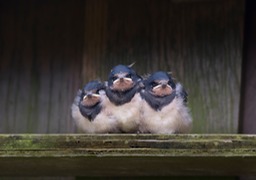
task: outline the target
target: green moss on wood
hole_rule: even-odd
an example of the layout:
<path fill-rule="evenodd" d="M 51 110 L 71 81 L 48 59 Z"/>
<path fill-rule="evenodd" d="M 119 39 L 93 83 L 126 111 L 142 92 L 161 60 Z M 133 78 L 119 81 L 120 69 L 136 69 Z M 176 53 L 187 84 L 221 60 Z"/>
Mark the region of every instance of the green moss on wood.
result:
<path fill-rule="evenodd" d="M 70 135 L 37 135 L 25 134 L 23 135 L 0 135 L 0 148 L 1 152 L 0 156 L 23 156 L 24 154 L 34 156 L 95 156 L 164 156 L 225 156 L 256 156 L 256 136 L 248 135 L 198 135 L 194 134 L 188 135 L 149 135 L 143 134 L 141 135 L 131 134 L 88 135 L 80 135 L 76 134 Z"/>
<path fill-rule="evenodd" d="M 77 134 L 48 134 L 44 135 L 36 134 L 21 134 L 19 135 L 0 135 L 0 176 L 19 175 L 55 175 L 112 176 L 122 176 L 131 174 L 140 176 L 149 175 L 221 175 L 256 174 L 256 135 L 219 134 L 207 135 L 192 134 L 174 135 L 126 134 L 93 135 Z"/>

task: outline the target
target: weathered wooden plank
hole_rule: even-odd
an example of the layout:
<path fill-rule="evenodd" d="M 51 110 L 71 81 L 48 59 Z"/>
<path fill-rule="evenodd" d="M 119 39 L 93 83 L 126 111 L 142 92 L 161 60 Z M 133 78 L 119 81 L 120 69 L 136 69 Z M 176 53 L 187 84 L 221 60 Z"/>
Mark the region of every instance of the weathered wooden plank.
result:
<path fill-rule="evenodd" d="M 99 78 L 105 81 L 111 67 L 120 63 L 125 64 L 136 62 L 135 68 L 139 74 L 149 73 L 156 70 L 172 71 L 177 80 L 183 83 L 189 94 L 189 104 L 194 120 L 193 133 L 236 133 L 238 128 L 238 120 L 240 93 L 240 84 L 241 60 L 243 37 L 244 0 L 229 0 L 189 1 L 177 0 L 173 1 L 165 0 L 124 0 L 70 1 L 66 0 L 44 1 L 8 0 L 10 1 L 0 1 L 0 100 L 0 133 L 57 133 L 74 132 L 70 114 L 70 106 L 78 88 L 89 80 Z"/>
<path fill-rule="evenodd" d="M 189 105 L 194 119 L 193 128 L 193 132 L 198 133 L 235 133 L 238 129 L 238 121 L 239 111 L 243 34 L 244 0 L 204 1 L 150 1 L 144 0 L 138 1 L 98 0 L 96 1 L 86 1 L 85 8 L 84 54 L 83 59 L 82 77 L 84 83 L 91 79 L 99 78 L 105 81 L 110 68 L 117 64 L 128 64 L 136 62 L 134 67 L 139 74 L 146 74 L 158 70 L 172 71 L 177 80 L 183 83 L 189 94 Z"/>
<path fill-rule="evenodd" d="M 93 13 L 86 16 L 87 23 L 93 31 L 85 30 L 86 44 L 94 46 L 93 50 L 88 50 L 84 55 L 84 63 L 95 58 L 94 69 L 101 69 L 102 64 L 105 68 L 90 77 L 97 78 L 99 75 L 102 79 L 106 79 L 107 72 L 113 66 L 120 63 L 128 64 L 132 62 L 136 61 L 135 68 L 139 74 L 144 74 L 159 70 L 172 71 L 177 80 L 183 83 L 189 93 L 189 105 L 191 109 L 192 115 L 195 120 L 193 124 L 193 132 L 198 133 L 235 133 L 238 129 L 238 122 L 240 94 L 240 83 L 242 54 L 243 34 L 244 0 L 204 1 L 146 1 L 126 1 L 110 0 L 108 1 L 100 0 L 98 1 L 87 1 L 88 6 L 94 7 Z"/>
<path fill-rule="evenodd" d="M 0 96 L 3 97 L 0 103 L 0 132 L 3 133 L 13 132 L 17 133 L 26 132 L 26 133 L 73 132 L 74 130 L 70 116 L 70 107 L 77 89 L 81 82 L 80 72 L 83 46 L 83 38 L 79 35 L 83 36 L 84 2 L 79 0 L 71 2 L 69 1 L 19 1 L 12 0 L 8 1 L 0 1 L 0 44 L 1 48 L 0 59 Z"/>
<path fill-rule="evenodd" d="M 28 134 L 20 135 L 0 135 L 0 176 L 18 175 L 29 176 L 27 175 L 69 176 L 73 175 L 86 176 L 150 176 L 193 175 L 256 175 L 256 136 L 252 135 L 199 135 L 195 134 L 187 135 L 142 135 L 128 134 L 118 135 L 114 134 L 104 135 L 80 135 L 76 134 L 70 135 L 58 134 L 43 135 L 37 134 Z"/>

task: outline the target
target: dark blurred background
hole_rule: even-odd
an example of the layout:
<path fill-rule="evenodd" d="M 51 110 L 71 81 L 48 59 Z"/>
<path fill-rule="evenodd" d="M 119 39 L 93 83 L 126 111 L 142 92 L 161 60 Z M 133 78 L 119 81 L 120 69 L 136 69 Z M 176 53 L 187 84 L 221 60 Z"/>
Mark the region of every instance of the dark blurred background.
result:
<path fill-rule="evenodd" d="M 70 116 L 70 107 L 77 90 L 90 80 L 95 79 L 106 80 L 108 73 L 112 67 L 118 64 L 129 64 L 136 62 L 134 69 L 141 75 L 158 70 L 171 71 L 176 80 L 184 85 L 189 94 L 189 105 L 193 118 L 193 133 L 254 133 L 256 128 L 253 119 L 255 114 L 252 103 L 254 96 L 253 75 L 255 68 L 253 57 L 253 41 L 255 29 L 255 1 L 233 0 L 105 0 L 0 0 L 0 133 L 72 133 L 76 131 Z M 251 3 L 251 10 L 246 11 L 246 3 Z M 247 16 L 250 11 L 253 15 Z"/>

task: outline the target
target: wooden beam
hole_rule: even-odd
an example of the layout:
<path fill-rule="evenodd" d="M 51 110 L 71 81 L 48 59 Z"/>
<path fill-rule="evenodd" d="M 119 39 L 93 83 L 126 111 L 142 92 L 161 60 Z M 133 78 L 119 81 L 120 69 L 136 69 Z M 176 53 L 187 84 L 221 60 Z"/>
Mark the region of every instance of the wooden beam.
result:
<path fill-rule="evenodd" d="M 230 175 L 234 176 L 239 175 L 256 175 L 256 136 L 252 135 L 200 135 L 196 134 L 186 135 L 149 135 L 145 134 L 141 135 L 131 134 L 87 135 L 74 134 L 70 135 L 58 134 L 49 134 L 45 135 L 35 134 L 26 134 L 12 135 L 2 134 L 0 137 L 0 176 L 100 176 L 161 176 L 184 175 Z"/>
<path fill-rule="evenodd" d="M 129 64 L 136 62 L 134 68 L 138 74 L 143 75 L 160 70 L 172 72 L 177 81 L 183 84 L 189 95 L 189 105 L 193 119 L 193 133 L 237 133 L 238 128 L 240 96 L 244 13 L 244 0 L 142 0 L 138 1 L 134 0 L 78 0 L 74 1 L 66 0 L 45 1 L 25 0 L 0 0 L 0 123 L 0 133 L 71 133 L 76 132 L 71 119 L 70 108 L 77 90 L 90 80 L 96 79 L 107 80 L 107 76 L 112 67 L 119 64 Z M 248 98 L 253 100 L 253 95 Z"/>

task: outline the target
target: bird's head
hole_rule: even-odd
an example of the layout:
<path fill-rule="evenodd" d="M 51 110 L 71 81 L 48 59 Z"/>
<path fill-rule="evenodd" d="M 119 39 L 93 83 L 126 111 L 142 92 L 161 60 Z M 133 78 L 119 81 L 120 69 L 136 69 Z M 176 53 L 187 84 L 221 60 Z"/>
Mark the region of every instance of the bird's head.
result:
<path fill-rule="evenodd" d="M 134 96 L 139 90 L 140 89 L 139 85 L 138 85 L 141 80 L 140 76 L 129 66 L 122 65 L 118 65 L 113 68 L 109 74 L 108 79 L 106 91 L 106 95 L 107 95 L 110 101 L 116 105 L 121 105 L 131 101 L 131 100 Z"/>
<path fill-rule="evenodd" d="M 159 71 L 152 74 L 147 78 L 144 80 L 143 85 L 144 83 L 144 88 L 141 92 L 141 94 L 142 98 L 146 100 L 146 101 L 154 110 L 158 111 L 162 109 L 165 106 L 172 102 L 176 95 L 176 86 L 171 76 L 167 73 L 162 71 Z"/>
<path fill-rule="evenodd" d="M 99 81 L 90 81 L 90 82 L 86 84 L 82 90 L 80 102 L 81 105 L 85 107 L 92 107 L 99 103 L 101 100 L 100 93 L 103 89 L 104 91 L 104 85 Z"/>
<path fill-rule="evenodd" d="M 145 87 L 145 90 L 150 93 L 154 96 L 161 97 L 167 96 L 172 94 L 174 90 L 176 85 L 175 84 L 171 76 L 167 73 L 162 71 L 159 71 L 154 73 L 147 78 L 144 83 Z"/>
<path fill-rule="evenodd" d="M 136 84 L 140 78 L 139 77 L 136 73 L 131 67 L 123 65 L 118 65 L 114 67 L 109 74 L 108 79 L 108 86 L 109 86 L 111 90 L 116 91 L 123 92 L 132 89 Z"/>

